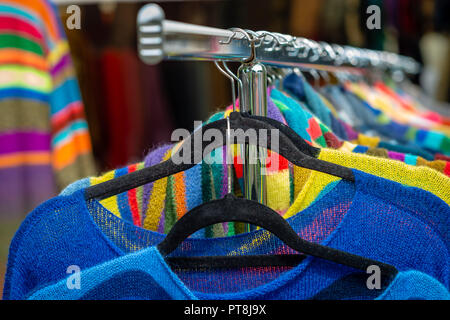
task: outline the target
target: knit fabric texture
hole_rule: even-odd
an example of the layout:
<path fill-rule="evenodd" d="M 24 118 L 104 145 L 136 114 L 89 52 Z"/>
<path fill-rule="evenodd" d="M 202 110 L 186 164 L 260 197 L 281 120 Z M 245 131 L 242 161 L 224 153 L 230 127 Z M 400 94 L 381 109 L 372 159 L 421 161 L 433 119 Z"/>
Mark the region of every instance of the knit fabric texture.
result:
<path fill-rule="evenodd" d="M 27 299 L 32 300 L 150 300 L 194 300 L 198 299 L 189 287 L 189 283 L 183 283 L 176 273 L 172 271 L 155 246 L 128 254 L 85 270 L 79 273 L 80 285 L 77 289 L 69 288 L 71 283 L 70 277 L 31 293 Z M 423 273 L 414 271 L 399 272 L 388 286 L 371 289 L 367 288 L 367 274 L 361 274 L 355 273 L 334 282 L 326 288 L 322 288 L 321 283 L 306 283 L 311 280 L 295 279 L 286 279 L 287 287 L 298 287 L 298 293 L 284 293 L 291 299 L 299 300 L 309 299 L 334 300 L 355 299 L 396 300 L 450 300 L 450 292 L 435 279 Z M 271 291 L 264 288 L 269 284 L 265 284 L 251 289 L 247 292 L 240 294 L 240 298 L 245 299 L 247 294 L 253 296 L 264 293 L 264 297 L 270 299 Z M 317 287 L 318 292 L 313 296 L 305 296 L 302 289 L 307 286 Z M 289 276 L 286 271 L 273 281 L 280 282 Z M 218 295 L 210 298 L 220 299 L 225 297 Z M 253 277 L 247 273 L 244 277 Z"/>
<path fill-rule="evenodd" d="M 375 299 L 379 300 L 450 300 L 450 293 L 444 286 L 434 279 L 427 275 L 416 271 L 409 271 L 407 272 L 399 273 L 398 275 L 386 290 L 380 296 Z"/>
<path fill-rule="evenodd" d="M 0 217 L 21 217 L 43 201 L 56 195 L 61 188 L 78 179 L 94 174 L 94 164 L 91 152 L 91 144 L 83 107 L 66 39 L 55 8 L 48 1 L 22 0 L 4 0 L 0 5 L 0 114 L 0 195 Z"/>
<path fill-rule="evenodd" d="M 397 161 L 358 154 L 323 148 L 319 154 L 318 159 L 338 164 L 347 167 L 353 168 L 409 186 L 417 187 L 432 193 L 450 205 L 450 179 L 446 176 L 436 171 L 426 167 L 416 167 Z M 304 209 L 312 203 L 324 192 L 335 182 L 341 179 L 318 171 L 309 170 L 299 167 L 294 167 L 294 183 L 296 188 L 296 194 L 295 201 L 284 216 L 287 218 L 293 215 L 298 211 Z"/>
<path fill-rule="evenodd" d="M 416 126 L 409 123 L 404 123 L 405 119 L 394 116 L 399 114 L 398 111 L 393 111 L 393 108 L 390 104 L 391 100 L 387 100 L 380 96 L 380 92 L 374 96 L 372 89 L 355 84 L 348 83 L 345 89 L 352 92 L 363 100 L 366 99 L 366 103 L 360 105 L 371 112 L 372 116 L 377 122 L 379 127 L 385 134 L 390 136 L 397 141 L 410 142 L 415 145 L 435 153 L 439 152 L 448 155 L 450 154 L 450 133 L 441 132 L 436 130 Z"/>
<path fill-rule="evenodd" d="M 446 161 L 435 161 L 429 162 L 419 157 L 397 153 L 378 148 L 370 148 L 341 141 L 324 125 L 316 118 L 306 111 L 294 100 L 276 89 L 272 89 L 268 103 L 269 116 L 287 124 L 307 142 L 314 146 L 336 148 L 342 151 L 334 153 L 332 149 L 321 152 L 320 159 L 351 167 L 357 169 L 408 185 L 422 188 L 433 193 L 448 203 L 449 197 L 447 190 L 450 180 L 439 172 L 447 168 L 450 174 L 450 166 L 445 167 Z M 191 209 L 205 202 L 223 197 L 227 190 L 226 186 L 227 166 L 219 164 L 210 165 L 202 163 L 184 172 L 178 174 L 101 201 L 102 205 L 119 217 L 147 229 L 164 233 L 168 231 L 178 219 Z M 287 160 L 273 153 L 269 153 L 269 158 L 278 170 L 268 172 L 267 179 L 268 206 L 283 215 L 291 216 L 297 210 L 305 208 L 317 198 L 327 185 L 337 179 L 324 174 L 317 174 L 318 179 L 305 187 L 306 181 L 310 179 L 312 171 L 289 165 Z M 150 166 L 170 157 L 171 145 L 163 145 L 150 152 L 144 162 L 124 167 L 73 185 L 62 194 L 67 194 L 84 187 L 106 181 L 141 168 Z M 234 234 L 240 230 L 235 224 L 225 224 L 221 226 L 215 226 L 196 235 L 215 237 Z M 243 178 L 242 166 L 238 164 L 240 155 L 236 152 L 234 169 L 241 188 L 243 188 Z M 209 123 L 227 116 L 233 110 L 229 107 L 226 112 L 217 113 L 204 123 Z M 215 151 L 224 155 L 223 148 Z"/>
<path fill-rule="evenodd" d="M 414 165 L 427 166 L 450 176 L 450 163 L 447 161 L 429 161 L 415 154 L 421 155 L 433 160 L 433 156 L 426 152 L 422 152 L 420 148 L 415 148 L 390 144 L 380 140 L 380 138 L 366 136 L 357 132 L 348 124 L 340 120 L 334 120 L 334 129 L 332 129 L 323 124 L 319 119 L 305 109 L 306 104 L 293 99 L 286 94 L 274 89 L 271 94 L 272 99 L 283 114 L 290 126 L 301 136 L 305 137 L 305 130 L 312 139 L 313 144 L 320 147 L 325 147 L 353 152 L 363 153 L 391 159 L 404 162 L 408 161 L 408 164 Z M 345 139 L 341 139 L 338 135 L 334 134 L 333 130 L 341 132 Z M 314 101 L 325 109 L 325 104 L 318 100 Z M 316 94 L 311 90 L 310 95 Z M 334 119 L 332 113 L 330 116 L 332 120 Z M 287 78 L 285 82 L 289 83 Z M 297 78 L 296 81 L 301 81 Z M 304 84 L 307 88 L 307 83 Z"/>
<path fill-rule="evenodd" d="M 427 274 L 449 288 L 448 266 L 448 241 L 446 231 L 450 210 L 447 204 L 429 192 L 353 170 L 356 182 L 339 181 L 329 192 L 306 209 L 288 219 L 289 224 L 304 239 L 394 265 L 399 271 L 416 270 Z M 85 201 L 83 189 L 70 196 L 62 196 L 51 199 L 34 210 L 26 219 L 13 239 L 10 250 L 4 293 L 4 299 L 24 299 L 32 292 L 57 282 L 67 277 L 67 267 L 75 265 L 83 270 L 159 243 L 165 235 L 138 227 L 116 216 L 107 210 L 97 201 Z M 255 272 L 243 270 L 224 270 L 211 273 L 204 270 L 185 271 L 175 270 L 179 278 L 201 299 L 217 298 L 238 299 L 244 298 L 295 299 L 313 296 L 356 270 L 308 257 L 297 268 L 269 268 Z M 294 253 L 274 236 L 262 229 L 238 236 L 213 239 L 188 239 L 174 252 L 174 256 Z M 307 284 L 305 288 L 300 287 L 304 280 Z M 248 291 L 260 286 L 258 290 Z"/>
<path fill-rule="evenodd" d="M 398 155 L 398 153 L 404 153 L 417 158 L 422 164 L 427 165 L 447 174 L 450 170 L 450 165 L 445 162 L 428 164 L 427 160 L 431 161 L 435 158 L 432 153 L 428 152 L 426 147 L 413 141 L 406 140 L 395 135 L 395 124 L 390 125 L 380 124 L 368 103 L 352 92 L 345 87 L 332 87 L 324 88 L 325 92 L 330 93 L 330 97 L 336 106 L 339 106 L 344 109 L 336 115 L 341 118 L 335 118 L 335 114 L 329 110 L 323 99 L 317 99 L 318 95 L 307 82 L 300 77 L 294 74 L 290 74 L 284 81 L 284 85 L 287 91 L 300 102 L 300 106 L 307 110 L 302 110 L 307 113 L 312 109 L 317 113 L 317 110 L 328 109 L 328 113 L 326 117 L 321 116 L 327 121 L 331 120 L 331 126 L 323 124 L 323 120 L 314 113 L 314 117 L 316 122 L 322 123 L 319 127 L 323 132 L 329 136 L 327 142 L 333 139 L 333 144 L 326 146 L 337 149 L 340 148 L 344 140 L 351 141 L 355 144 L 372 148 L 383 148 L 388 149 L 385 157 L 403 161 L 402 158 L 406 155 Z M 376 135 L 380 135 L 390 139 L 395 138 L 402 144 L 383 141 Z M 362 132 L 370 131 L 371 136 L 364 135 Z M 436 147 L 433 153 L 439 152 L 441 147 Z M 308 106 L 314 103 L 314 109 Z M 312 96 L 317 96 L 315 99 L 308 98 Z M 440 137 L 435 141 L 441 141 Z M 319 115 L 325 113 L 323 110 Z M 298 112 L 297 108 L 292 108 Z M 349 119 L 350 116 L 353 120 Z"/>

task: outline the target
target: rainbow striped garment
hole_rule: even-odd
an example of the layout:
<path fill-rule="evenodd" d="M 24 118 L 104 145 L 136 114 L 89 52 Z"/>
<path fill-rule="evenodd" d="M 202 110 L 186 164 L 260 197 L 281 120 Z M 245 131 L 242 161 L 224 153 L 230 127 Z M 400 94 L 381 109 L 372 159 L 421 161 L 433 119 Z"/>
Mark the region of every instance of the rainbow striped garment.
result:
<path fill-rule="evenodd" d="M 100 201 L 104 207 L 117 216 L 137 226 L 162 233 L 167 233 L 181 216 L 202 203 L 223 197 L 227 192 L 227 166 L 220 164 L 207 164 L 203 162 L 193 168 Z M 268 116 L 290 126 L 308 143 L 316 147 L 336 149 L 346 153 L 362 153 L 409 164 L 416 167 L 428 167 L 416 171 L 434 172 L 439 181 L 447 181 L 450 174 L 450 163 L 443 161 L 427 161 L 417 156 L 401 154 L 377 148 L 366 147 L 346 141 L 342 141 L 326 126 L 310 113 L 302 109 L 299 104 L 271 89 L 268 101 Z M 277 162 L 276 170 L 267 174 L 268 201 L 267 205 L 284 216 L 297 198 L 308 176 L 301 168 L 291 166 L 286 159 L 273 153 L 269 153 L 270 164 Z M 154 165 L 169 158 L 174 145 L 168 144 L 154 149 L 146 157 L 144 161 L 111 171 L 98 177 L 90 177 L 76 182 L 65 189 L 61 195 L 69 195 L 82 188 L 101 183 L 140 169 Z M 245 231 L 244 225 L 236 223 L 220 224 L 202 230 L 196 235 L 202 237 L 217 237 L 238 234 Z M 239 154 L 235 154 L 234 170 L 239 184 L 234 184 L 234 193 L 239 194 L 242 189 L 242 166 L 238 165 Z M 209 123 L 224 118 L 233 110 L 230 106 L 226 111 L 213 114 L 205 123 Z M 225 156 L 222 149 L 215 150 Z M 310 197 L 318 196 L 321 190 Z"/>
<path fill-rule="evenodd" d="M 63 28 L 57 16 L 56 8 L 47 1 L 27 0 L 1 0 L 0 5 L 0 187 L 1 218 L 19 217 L 44 200 L 55 195 L 59 189 L 71 182 L 94 173 L 94 164 L 91 152 L 91 143 L 80 94 Z"/>

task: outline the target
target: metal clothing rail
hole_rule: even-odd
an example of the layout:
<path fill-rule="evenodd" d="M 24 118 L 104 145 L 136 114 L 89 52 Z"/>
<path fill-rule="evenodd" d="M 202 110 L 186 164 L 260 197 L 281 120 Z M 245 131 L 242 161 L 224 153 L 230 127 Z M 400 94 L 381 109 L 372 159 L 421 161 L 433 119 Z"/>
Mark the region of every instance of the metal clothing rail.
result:
<path fill-rule="evenodd" d="M 208 27 L 174 21 L 166 20 L 162 9 L 157 4 L 150 4 L 143 7 L 140 11 L 137 18 L 138 40 L 139 55 L 143 61 L 149 64 L 156 64 L 165 59 L 170 60 L 212 60 L 241 61 L 248 58 L 251 54 L 251 44 L 255 46 L 257 60 L 264 64 L 279 67 L 308 67 L 320 69 L 324 67 L 328 69 L 339 68 L 375 68 L 393 71 L 400 71 L 410 74 L 417 74 L 420 70 L 420 66 L 414 59 L 388 52 L 372 50 L 313 41 L 305 38 L 300 38 L 274 32 L 245 30 L 246 34 L 241 31 L 235 31 Z M 252 37 L 252 41 L 248 41 L 248 34 Z"/>

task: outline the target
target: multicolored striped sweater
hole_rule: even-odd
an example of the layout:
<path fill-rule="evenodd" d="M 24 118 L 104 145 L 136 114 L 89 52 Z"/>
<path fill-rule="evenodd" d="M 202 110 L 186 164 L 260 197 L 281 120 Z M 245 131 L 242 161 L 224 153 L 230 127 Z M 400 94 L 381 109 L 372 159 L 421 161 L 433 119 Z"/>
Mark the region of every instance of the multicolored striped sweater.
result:
<path fill-rule="evenodd" d="M 365 102 L 362 104 L 375 120 L 378 126 L 379 130 L 400 142 L 409 143 L 434 153 L 441 153 L 445 155 L 450 155 L 450 136 L 448 133 L 449 128 L 445 126 L 441 126 L 437 128 L 431 129 L 417 122 L 413 124 L 407 123 L 394 118 L 392 113 L 397 114 L 402 114 L 402 110 L 388 113 L 387 111 L 393 108 L 381 95 L 379 91 L 374 91 L 374 89 L 365 87 L 360 84 L 347 83 L 345 88 L 355 94 Z M 425 124 L 428 119 L 421 119 Z"/>
<path fill-rule="evenodd" d="M 324 124 L 333 130 L 341 139 L 350 141 L 368 147 L 381 148 L 402 153 L 414 154 L 430 161 L 435 159 L 435 154 L 448 152 L 450 144 L 450 137 L 446 133 L 450 128 L 443 124 L 439 125 L 441 132 L 426 129 L 425 124 L 429 124 L 430 120 L 414 115 L 415 124 L 402 123 L 391 117 L 392 113 L 404 116 L 404 112 L 401 107 L 395 108 L 390 105 L 396 101 L 385 101 L 389 98 L 378 92 L 374 92 L 373 88 L 362 84 L 348 82 L 343 85 L 331 85 L 321 88 L 322 93 L 329 97 L 330 101 L 320 95 L 301 77 L 291 72 L 285 79 L 283 83 L 285 90 L 298 100 Z M 341 110 L 336 111 L 330 100 Z M 364 135 L 367 131 L 371 136 Z M 397 94 L 391 91 L 392 95 Z M 412 134 L 405 134 L 407 132 Z"/>
<path fill-rule="evenodd" d="M 46 0 L 1 0 L 0 5 L 0 187 L 0 217 L 20 217 L 41 202 L 57 194 L 59 190 L 75 180 L 91 175 L 95 172 L 88 129 L 84 114 L 84 109 L 62 25 L 58 19 L 55 8 Z"/>
<path fill-rule="evenodd" d="M 450 165 L 444 161 L 429 162 L 416 156 L 400 154 L 380 149 L 366 148 L 346 141 L 342 141 L 333 134 L 330 129 L 305 110 L 296 102 L 279 91 L 272 89 L 268 101 L 268 116 L 291 126 L 305 141 L 317 147 L 339 149 L 342 153 L 333 156 L 333 150 L 325 154 L 322 160 L 343 162 L 342 164 L 408 185 L 424 188 L 450 204 L 450 198 L 444 188 L 450 187 L 450 179 L 436 170 L 443 165 L 450 176 Z M 167 233 L 176 221 L 188 211 L 204 202 L 223 197 L 227 191 L 227 166 L 218 164 L 208 165 L 203 163 L 188 170 L 101 201 L 102 205 L 119 217 L 141 227 L 163 233 Z M 269 173 L 267 177 L 268 197 L 268 206 L 282 214 L 291 214 L 292 208 L 300 209 L 307 206 L 320 197 L 321 192 L 327 190 L 327 185 L 335 180 L 318 179 L 317 187 L 309 185 L 305 190 L 311 171 L 291 166 L 287 160 L 274 154 L 270 154 L 271 163 L 278 162 L 277 170 Z M 171 144 L 158 147 L 147 155 L 145 161 L 109 172 L 102 176 L 83 179 L 69 186 L 62 194 L 67 195 L 87 186 L 94 185 L 146 167 L 154 165 L 170 157 L 172 148 Z M 213 237 L 236 234 L 245 231 L 243 224 L 216 225 L 196 235 L 204 237 Z M 206 123 L 223 118 L 232 110 L 230 106 L 226 112 L 219 112 L 210 117 Z M 234 169 L 239 182 L 242 182 L 242 168 L 235 163 Z M 370 153 L 378 157 L 354 153 Z M 239 194 L 240 186 L 235 186 L 234 190 Z M 381 170 L 376 166 L 381 166 L 391 169 Z M 403 162 L 416 165 L 414 167 Z M 303 197 L 299 203 L 299 195 Z M 307 196 L 301 195 L 302 190 Z M 402 171 L 400 176 L 395 174 Z"/>

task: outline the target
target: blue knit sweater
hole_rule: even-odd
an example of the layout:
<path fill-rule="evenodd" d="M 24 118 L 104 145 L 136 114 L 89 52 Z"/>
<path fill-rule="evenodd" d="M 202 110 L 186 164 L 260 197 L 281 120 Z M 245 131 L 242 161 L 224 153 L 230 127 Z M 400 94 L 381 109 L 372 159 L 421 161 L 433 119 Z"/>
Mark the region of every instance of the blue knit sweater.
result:
<path fill-rule="evenodd" d="M 394 265 L 399 271 L 416 270 L 434 278 L 448 289 L 449 285 L 448 225 L 450 214 L 449 206 L 431 193 L 353 170 L 356 182 L 341 181 L 323 197 L 309 207 L 287 220 L 297 232 L 304 239 Z M 60 196 L 46 202 L 30 213 L 16 234 L 11 244 L 4 290 L 4 299 L 24 299 L 44 288 L 66 278 L 68 267 L 75 265 L 83 271 L 102 264 L 152 246 L 160 242 L 165 235 L 142 229 L 118 218 L 107 211 L 98 201 L 84 201 L 84 189 L 69 196 Z M 338 292 L 333 287 L 342 288 L 337 283 L 355 283 L 349 280 L 356 270 L 308 256 L 297 268 L 265 268 L 209 271 L 201 270 L 184 271 L 174 270 L 181 282 L 200 299 L 230 298 L 237 299 L 294 299 L 323 297 L 325 292 Z M 257 230 L 249 233 L 226 238 L 204 239 L 187 239 L 173 255 L 213 255 L 287 253 L 293 252 L 275 237 L 263 230 Z M 162 287 L 170 299 L 180 297 L 160 283 L 159 274 L 152 271 L 158 285 Z M 354 290 L 350 298 L 377 298 L 365 292 L 358 293 Z"/>
<path fill-rule="evenodd" d="M 80 272 L 77 276 L 79 280 L 78 288 L 74 288 L 73 275 L 54 284 L 46 287 L 31 294 L 28 299 L 35 300 L 115 300 L 131 299 L 168 300 L 174 299 L 187 300 L 195 300 L 200 298 L 221 299 L 238 297 L 244 299 L 248 296 L 254 298 L 269 298 L 278 291 L 285 292 L 285 295 L 295 299 L 306 299 L 310 298 L 333 299 L 350 298 L 388 300 L 437 300 L 450 299 L 450 293 L 441 283 L 426 274 L 415 271 L 400 272 L 385 289 L 368 289 L 366 285 L 367 275 L 353 275 L 354 282 L 338 280 L 329 287 L 322 290 L 313 297 L 304 297 L 305 287 L 313 287 L 318 284 L 313 278 L 299 279 L 291 278 L 289 274 L 295 271 L 295 269 L 282 274 L 275 282 L 256 287 L 244 292 L 237 292 L 232 295 L 228 294 L 205 295 L 201 293 L 191 291 L 170 268 L 158 251 L 156 247 L 151 247 L 131 254 L 126 255 Z M 287 292 L 292 287 L 298 288 L 295 293 Z M 302 283 L 291 283 L 299 280 Z"/>

